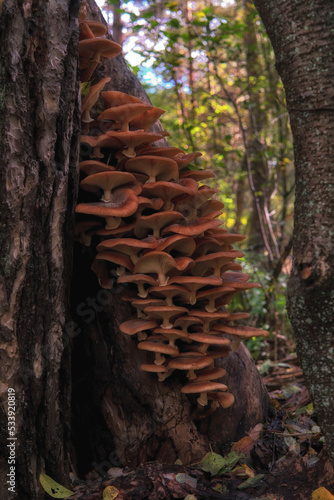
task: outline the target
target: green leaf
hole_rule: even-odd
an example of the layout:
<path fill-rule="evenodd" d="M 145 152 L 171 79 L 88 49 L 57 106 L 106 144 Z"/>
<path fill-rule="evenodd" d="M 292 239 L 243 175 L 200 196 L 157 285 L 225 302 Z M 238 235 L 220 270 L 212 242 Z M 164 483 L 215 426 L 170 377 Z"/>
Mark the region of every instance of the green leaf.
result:
<path fill-rule="evenodd" d="M 206 472 L 210 472 L 212 474 L 210 475 L 215 475 L 225 466 L 226 462 L 224 458 L 220 455 L 213 452 L 209 452 L 206 456 L 202 464 L 202 470 Z"/>
<path fill-rule="evenodd" d="M 40 483 L 41 485 L 46 492 L 48 494 L 52 497 L 61 499 L 62 498 L 66 498 L 73 495 L 75 493 L 67 489 L 52 479 L 52 478 L 45 474 L 40 474 L 40 479 L 39 477 Z"/>
<path fill-rule="evenodd" d="M 220 472 L 227 472 L 233 469 L 233 467 L 237 464 L 239 460 L 245 456 L 242 452 L 241 454 L 235 451 L 231 451 L 225 458 L 225 466 L 223 471 Z"/>
<path fill-rule="evenodd" d="M 242 490 L 255 487 L 264 479 L 265 475 L 263 474 L 259 474 L 255 476 L 250 478 L 249 478 L 238 486 L 238 489 Z"/>

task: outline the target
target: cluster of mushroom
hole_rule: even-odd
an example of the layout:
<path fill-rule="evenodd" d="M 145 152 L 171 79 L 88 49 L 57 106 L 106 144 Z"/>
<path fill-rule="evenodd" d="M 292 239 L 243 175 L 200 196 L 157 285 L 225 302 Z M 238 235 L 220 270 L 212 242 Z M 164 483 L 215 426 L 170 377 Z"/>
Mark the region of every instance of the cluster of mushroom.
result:
<path fill-rule="evenodd" d="M 92 233 L 99 237 L 93 269 L 102 287 L 109 289 L 112 283 L 111 272 L 117 272 L 117 283 L 127 284 L 129 294 L 124 297 L 136 311 L 137 317 L 124 322 L 120 327 L 122 333 L 138 337 L 138 349 L 147 351 L 152 358 L 151 362 L 140 365 L 142 370 L 156 373 L 162 382 L 175 370 L 184 370 L 189 382 L 181 389 L 184 394 L 198 393 L 198 404 L 205 407 L 210 399 L 214 408 L 220 405 L 225 408 L 233 404 L 234 398 L 227 390 L 227 385 L 216 381 L 225 375 L 225 370 L 214 366 L 214 359 L 226 357 L 231 350 L 236 350 L 241 340 L 255 335 L 266 336 L 266 331 L 238 325 L 237 321 L 249 317 L 247 313 L 229 313 L 226 309 L 236 292 L 259 286 L 248 282 L 249 276 L 241 272 L 242 266 L 234 261 L 244 254 L 233 248 L 233 244 L 242 240 L 244 236 L 229 233 L 222 226 L 221 215 L 224 203 L 212 198 L 218 190 L 204 184 L 205 179 L 216 177 L 212 172 L 194 169 L 191 163 L 200 153 L 184 154 L 181 149 L 173 147 L 157 147 L 152 144 L 169 134 L 147 132 L 164 111 L 123 93 L 111 91 L 101 93 L 104 109 L 95 119 L 91 118 L 90 112 L 109 78 L 105 78 L 91 88 L 82 105 L 83 134 L 81 138 L 83 160 L 79 163 L 83 178 L 80 184 L 85 201 L 77 205 L 76 212 L 80 214 L 77 226 L 77 233 L 83 243 L 89 245 Z M 81 23 L 93 31 L 91 23 L 82 19 Z"/>

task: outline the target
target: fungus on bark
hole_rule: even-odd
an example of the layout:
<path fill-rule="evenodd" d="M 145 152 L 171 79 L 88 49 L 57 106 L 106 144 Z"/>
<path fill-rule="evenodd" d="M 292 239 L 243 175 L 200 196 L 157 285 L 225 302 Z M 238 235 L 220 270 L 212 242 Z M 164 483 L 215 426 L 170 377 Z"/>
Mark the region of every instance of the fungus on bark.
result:
<path fill-rule="evenodd" d="M 259 285 L 248 282 L 249 276 L 240 272 L 243 267 L 234 260 L 244 255 L 232 245 L 243 240 L 244 236 L 227 232 L 219 218 L 224 205 L 221 201 L 213 198 L 219 190 L 199 183 L 216 176 L 212 171 L 188 168 L 188 164 L 202 154 L 198 152 L 186 154 L 178 147 L 154 147 L 155 142 L 168 135 L 168 132 L 153 133 L 147 131 L 164 111 L 125 93 L 113 91 L 101 91 L 110 78 L 105 78 L 91 88 L 83 102 L 82 160 L 80 164 L 83 179 L 79 186 L 90 193 L 89 199 L 76 207 L 76 213 L 90 215 L 89 221 L 78 220 L 77 235 L 86 244 L 91 234 L 101 241 L 96 245 L 96 256 L 92 267 L 102 287 L 112 285 L 110 270 L 116 268 L 119 276 L 116 283 L 128 285 L 130 291 L 123 299 L 130 302 L 138 317 L 120 324 L 121 334 L 137 337 L 139 350 L 154 352 L 154 363 L 141 363 L 142 369 L 158 376 L 161 382 L 176 370 L 186 371 L 190 383 L 181 388 L 184 394 L 199 394 L 198 402 L 202 407 L 212 400 L 211 411 L 219 405 L 227 409 L 235 399 L 227 390 L 227 386 L 216 381 L 226 373 L 223 369 L 214 367 L 214 359 L 225 358 L 241 339 L 256 335 L 266 336 L 268 332 L 237 324 L 248 317 L 248 313 L 230 313 L 227 306 L 236 292 Z M 100 59 L 121 52 L 120 46 L 102 38 L 104 32 L 98 23 L 86 21 L 82 13 L 80 20 L 80 63 L 81 77 L 85 79 L 90 77 Z M 88 114 L 99 98 L 100 91 L 104 107 L 96 122 L 104 123 L 103 132 L 98 134 L 88 124 L 94 119 Z M 95 194 L 102 195 L 102 201 L 91 201 Z M 103 219 L 107 220 L 105 228 L 101 228 Z"/>

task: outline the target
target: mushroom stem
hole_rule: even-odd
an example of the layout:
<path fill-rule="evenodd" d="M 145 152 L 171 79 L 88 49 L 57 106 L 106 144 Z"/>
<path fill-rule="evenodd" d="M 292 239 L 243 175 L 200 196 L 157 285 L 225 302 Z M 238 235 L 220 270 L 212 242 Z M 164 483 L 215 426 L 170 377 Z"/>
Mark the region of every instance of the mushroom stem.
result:
<path fill-rule="evenodd" d="M 118 228 L 122 220 L 120 217 L 111 216 L 109 217 L 107 216 L 105 217 L 106 221 L 105 229 L 109 230 Z"/>
<path fill-rule="evenodd" d="M 201 352 L 206 353 L 209 346 L 209 344 L 202 343 L 204 344 L 200 345 L 202 346 L 198 348 L 198 351 Z"/>
<path fill-rule="evenodd" d="M 194 290 L 190 295 L 188 299 L 188 303 L 191 305 L 195 305 L 197 301 L 196 294 L 196 293 Z"/>
<path fill-rule="evenodd" d="M 160 353 L 156 352 L 155 354 L 155 358 L 156 358 L 154 362 L 157 365 L 162 365 L 165 361 L 166 360 L 164 356 Z"/>
<path fill-rule="evenodd" d="M 122 151 L 122 152 L 125 156 L 129 158 L 133 158 L 136 157 L 135 147 L 133 146 L 129 146 Z"/>
<path fill-rule="evenodd" d="M 195 380 L 197 377 L 195 373 L 194 369 L 190 369 L 187 373 L 187 378 L 190 380 Z"/>
<path fill-rule="evenodd" d="M 158 281 L 160 286 L 167 286 L 167 284 L 169 279 L 170 278 L 166 277 L 165 273 L 159 273 L 158 276 Z"/>
<path fill-rule="evenodd" d="M 200 396 L 197 400 L 198 404 L 202 406 L 206 406 L 208 403 L 207 396 L 207 392 L 203 392 L 199 394 L 201 395 Z"/>
<path fill-rule="evenodd" d="M 106 202 L 107 202 L 111 201 L 112 197 L 112 195 L 111 190 L 104 190 L 103 196 L 101 197 L 101 201 Z"/>
<path fill-rule="evenodd" d="M 144 284 L 139 282 L 137 283 L 138 289 L 138 296 L 141 298 L 146 298 L 148 294 L 148 291 L 145 290 L 144 285 Z"/>

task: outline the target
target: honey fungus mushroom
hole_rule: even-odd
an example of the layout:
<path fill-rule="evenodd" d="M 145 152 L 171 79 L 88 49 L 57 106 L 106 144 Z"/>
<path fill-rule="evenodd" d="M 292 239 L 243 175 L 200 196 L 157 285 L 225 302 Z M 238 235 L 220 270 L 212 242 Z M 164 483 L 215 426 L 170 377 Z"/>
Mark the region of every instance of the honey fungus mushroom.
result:
<path fill-rule="evenodd" d="M 106 59 L 115 57 L 121 53 L 122 47 L 115 42 L 104 38 L 97 38 L 84 39 L 79 42 L 79 64 L 81 81 L 85 82 L 91 77 L 95 70 L 101 59 Z"/>
<path fill-rule="evenodd" d="M 210 171 L 187 169 L 187 165 L 202 154 L 197 152 L 187 154 L 175 147 L 156 147 L 154 143 L 166 136 L 167 132 L 153 133 L 147 131 L 164 111 L 127 94 L 116 91 L 102 91 L 110 78 L 106 78 L 92 87 L 83 102 L 83 122 L 81 176 L 82 202 L 76 208 L 77 214 L 88 214 L 87 235 L 94 230 L 95 258 L 92 268 L 102 286 L 112 286 L 111 271 L 115 269 L 118 275 L 117 283 L 127 285 L 128 291 L 124 299 L 131 305 L 133 317 L 120 325 L 121 334 L 131 336 L 141 351 L 147 351 L 147 362 L 141 364 L 141 369 L 157 376 L 161 382 L 179 370 L 191 381 L 181 389 L 184 394 L 197 394 L 200 407 L 212 401 L 210 411 L 219 405 L 225 408 L 233 404 L 234 397 L 219 380 L 226 372 L 214 366 L 215 359 L 224 358 L 241 339 L 254 334 L 266 336 L 267 332 L 253 330 L 235 323 L 247 317 L 247 313 L 230 314 L 228 305 L 234 293 L 257 285 L 248 282 L 248 276 L 241 272 L 242 266 L 234 261 L 244 254 L 233 248 L 233 244 L 242 241 L 245 237 L 227 231 L 219 217 L 224 206 L 222 201 L 212 198 L 219 190 L 200 183 L 216 176 Z M 87 77 L 106 52 L 90 48 L 94 39 L 101 48 L 104 43 L 98 27 L 87 22 L 82 30 L 80 50 L 81 75 Z M 101 94 L 105 106 L 95 123 L 100 125 L 103 133 L 92 130 L 90 111 Z M 84 55 L 87 46 L 90 55 Z M 101 228 L 104 218 L 106 227 Z"/>
<path fill-rule="evenodd" d="M 212 394 L 217 394 L 213 391 L 225 391 L 229 388 L 224 384 L 208 381 L 196 382 L 196 381 L 186 385 L 186 386 L 182 387 L 181 392 L 185 394 L 201 394 L 197 400 L 198 404 L 205 407 L 208 403 L 208 392 L 212 398 Z"/>

